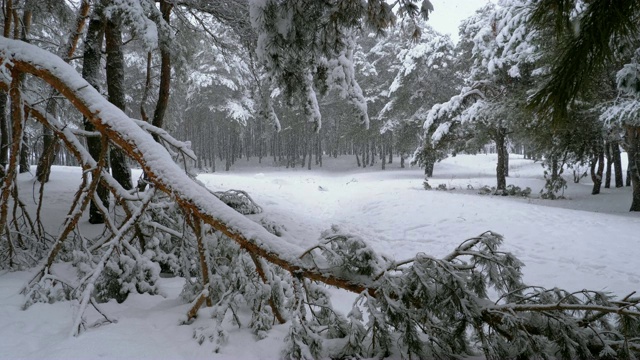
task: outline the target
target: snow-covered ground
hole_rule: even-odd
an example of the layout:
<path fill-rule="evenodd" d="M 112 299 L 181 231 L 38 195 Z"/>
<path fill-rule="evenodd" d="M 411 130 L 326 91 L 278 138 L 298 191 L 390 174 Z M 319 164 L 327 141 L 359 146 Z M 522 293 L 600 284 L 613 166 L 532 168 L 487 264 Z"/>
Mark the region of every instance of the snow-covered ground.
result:
<path fill-rule="evenodd" d="M 521 198 L 478 195 L 478 188 L 484 185 L 495 186 L 495 155 L 459 155 L 436 165 L 434 177 L 428 180 L 433 187 L 445 183 L 451 191 L 424 191 L 422 171 L 418 169 L 400 169 L 397 160 L 384 171 L 379 168 L 354 169 L 354 158 L 324 158 L 324 168 L 315 170 L 272 168 L 268 159 L 263 165 L 239 160 L 231 173 L 203 174 L 198 178 L 214 190 L 241 189 L 248 191 L 271 219 L 284 225 L 292 237 L 303 247 L 312 246 L 322 231 L 334 224 L 343 224 L 364 234 L 372 246 L 380 252 L 401 260 L 422 252 L 438 256 L 447 253 L 465 239 L 491 229 L 506 236 L 504 249 L 512 252 L 525 263 L 524 274 L 526 282 L 548 287 L 605 290 L 622 296 L 640 288 L 640 275 L 636 269 L 639 257 L 640 214 L 627 212 L 631 198 L 630 188 L 604 189 L 600 195 L 590 196 L 591 186 L 587 178 L 577 185 L 570 180 L 565 195 L 569 199 L 552 201 L 536 198 L 544 183 L 540 164 L 512 155 L 508 184 L 532 188 L 531 198 Z M 23 297 L 18 292 L 30 276 L 29 272 L 0 272 L 0 359 L 35 358 L 156 358 L 277 359 L 288 325 L 276 326 L 265 340 L 255 341 L 248 329 L 229 326 L 229 341 L 216 355 L 206 343 L 200 347 L 192 338 L 194 329 L 208 324 L 207 316 L 201 316 L 191 325 L 179 325 L 189 307 L 178 298 L 182 283 L 180 278 L 166 278 L 160 283 L 167 297 L 143 295 L 130 296 L 122 305 L 111 301 L 103 307 L 118 323 L 88 330 L 76 338 L 70 337 L 74 308 L 71 303 L 37 304 L 22 312 Z M 56 167 L 45 197 L 46 222 L 54 234 L 61 223 L 80 178 L 80 169 Z M 20 177 L 23 199 L 30 203 L 34 180 L 29 174 Z M 337 306 L 348 310 L 352 295 L 332 290 Z M 83 230 L 84 234 L 98 233 L 102 227 L 89 225 L 84 217 Z M 66 265 L 60 264 L 53 272 L 67 273 Z"/>

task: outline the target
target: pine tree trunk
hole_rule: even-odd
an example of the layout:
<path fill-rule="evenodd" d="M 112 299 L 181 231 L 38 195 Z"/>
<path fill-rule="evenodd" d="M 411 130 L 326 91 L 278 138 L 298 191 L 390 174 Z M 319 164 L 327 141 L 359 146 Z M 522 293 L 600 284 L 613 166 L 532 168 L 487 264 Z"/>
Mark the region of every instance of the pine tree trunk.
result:
<path fill-rule="evenodd" d="M 0 89 L 0 178 L 4 178 L 8 170 L 7 167 L 9 159 L 9 148 L 10 144 L 9 131 L 9 125 L 7 117 L 7 109 L 8 93 L 4 90 Z M 11 34 L 11 10 L 13 6 L 12 0 L 6 0 L 4 10 L 4 24 L 3 35 L 5 38 L 9 38 Z"/>
<path fill-rule="evenodd" d="M 42 126 L 42 152 L 38 161 L 38 165 L 36 168 L 36 179 L 43 184 L 49 181 L 49 176 L 51 173 L 51 166 L 55 160 L 58 150 L 58 142 L 53 135 L 53 131 L 45 126 Z M 55 117 L 50 110 L 46 112 Z M 53 109 L 54 113 L 55 109 Z"/>
<path fill-rule="evenodd" d="M 16 25 L 20 25 L 20 37 L 22 41 L 29 42 L 28 37 L 30 30 L 32 19 L 33 0 L 27 0 L 24 5 L 24 10 L 22 19 L 20 22 L 16 17 L 14 20 Z M 30 151 L 29 144 L 29 139 L 27 133 L 24 131 L 22 139 L 22 144 L 20 152 L 19 173 L 25 173 L 30 171 L 29 160 Z M 24 74 L 21 74 L 21 83 L 24 83 Z M 18 12 L 14 12 L 14 16 L 15 18 Z M 14 33 L 15 38 L 19 37 Z"/>
<path fill-rule="evenodd" d="M 97 89 L 100 89 L 99 82 L 99 77 L 101 65 L 101 51 L 104 34 L 104 22 L 102 19 L 102 7 L 97 7 L 92 15 L 90 19 L 84 44 L 82 75 L 87 82 Z M 87 145 L 88 151 L 92 157 L 98 161 L 101 150 L 101 141 L 99 137 L 87 137 Z M 89 214 L 89 222 L 93 224 L 100 224 L 105 222 L 102 214 L 92 198 L 90 205 Z M 109 204 L 109 191 L 105 186 L 99 183 L 96 191 L 104 206 L 108 208 Z M 85 130 L 92 132 L 96 130 L 94 126 L 86 117 L 83 120 Z"/>
<path fill-rule="evenodd" d="M 370 165 L 371 167 L 374 166 L 376 157 L 376 150 L 377 148 L 376 143 L 377 142 L 373 141 L 370 146 L 369 151 L 370 149 Z"/>
<path fill-rule="evenodd" d="M 591 176 L 593 183 L 594 183 L 592 191 L 592 195 L 599 194 L 601 189 L 603 179 L 604 165 L 604 150 L 600 145 L 597 151 L 596 156 L 592 159 L 590 168 Z M 597 169 L 595 168 L 597 164 Z"/>
<path fill-rule="evenodd" d="M 505 169 L 505 177 L 509 177 L 509 155 L 508 148 L 505 143 L 504 153 L 505 163 L 504 171 Z"/>
<path fill-rule="evenodd" d="M 41 183 L 45 183 L 49 181 L 50 172 L 57 153 L 57 142 L 54 138 L 52 130 L 45 126 L 43 126 L 43 149 L 36 168 L 36 178 Z M 57 112 L 55 100 L 48 99 L 46 112 L 55 118 Z M 52 92 L 53 95 L 56 92 Z"/>
<path fill-rule="evenodd" d="M 319 133 L 317 136 L 317 144 L 318 162 L 319 167 L 322 167 L 323 163 L 323 154 L 322 139 Z"/>
<path fill-rule="evenodd" d="M 615 174 L 615 188 L 619 188 L 624 186 L 621 159 L 620 147 L 618 142 L 614 142 L 611 144 L 612 148 L 612 158 Z"/>
<path fill-rule="evenodd" d="M 605 142 L 605 156 L 607 164 L 606 163 L 606 168 L 604 186 L 606 188 L 610 188 L 611 181 L 612 163 L 611 148 L 611 144 L 607 142 L 606 144 Z"/>
<path fill-rule="evenodd" d="M 161 44 L 160 48 L 161 56 L 161 65 L 160 82 L 158 99 L 151 124 L 162 129 L 164 125 L 164 118 L 168 104 L 170 92 L 171 78 L 171 64 L 170 49 L 168 49 L 166 44 Z M 170 16 L 173 5 L 169 4 L 166 0 L 160 0 L 160 10 L 166 23 L 169 24 L 170 20 Z"/>
<path fill-rule="evenodd" d="M 629 159 L 629 167 L 633 196 L 630 211 L 640 211 L 640 126 L 633 126 L 627 125 L 625 128 L 625 135 L 627 146 L 627 151 Z"/>
<path fill-rule="evenodd" d="M 505 157 L 506 151 L 506 138 L 504 129 L 501 128 L 496 131 L 496 135 L 494 140 L 496 144 L 496 149 L 498 158 L 497 163 L 496 171 L 497 181 L 497 185 L 496 189 L 499 191 L 502 190 L 506 190 L 506 169 L 507 165 Z"/>
<path fill-rule="evenodd" d="M 400 157 L 400 166 L 401 168 L 405 168 L 405 159 L 403 154 L 401 154 Z"/>
<path fill-rule="evenodd" d="M 314 134 L 312 133 L 308 135 L 307 142 L 307 147 L 308 159 L 307 166 L 308 170 L 311 170 L 311 165 L 313 154 L 312 156 L 313 146 L 313 138 Z M 304 168 L 304 163 L 303 166 Z"/>
<path fill-rule="evenodd" d="M 4 177 L 6 173 L 9 156 L 9 133 L 7 117 L 7 106 L 8 95 L 6 91 L 0 89 L 0 178 Z"/>
<path fill-rule="evenodd" d="M 365 168 L 366 168 L 369 160 L 368 158 L 369 154 L 368 149 L 368 142 L 362 145 L 362 167 Z"/>
<path fill-rule="evenodd" d="M 20 173 L 26 173 L 30 171 L 29 160 L 30 149 L 29 147 L 28 136 L 25 131 L 23 135 L 22 140 L 22 144 L 20 154 L 19 174 Z"/>
<path fill-rule="evenodd" d="M 124 77 L 124 56 L 122 48 L 122 44 L 121 21 L 117 15 L 113 14 L 107 22 L 105 31 L 106 47 L 106 73 L 108 96 L 109 101 L 120 109 L 124 111 L 126 107 Z M 110 161 L 113 177 L 124 189 L 129 190 L 133 188 L 132 177 L 124 152 L 120 149 L 113 147 L 110 150 Z"/>

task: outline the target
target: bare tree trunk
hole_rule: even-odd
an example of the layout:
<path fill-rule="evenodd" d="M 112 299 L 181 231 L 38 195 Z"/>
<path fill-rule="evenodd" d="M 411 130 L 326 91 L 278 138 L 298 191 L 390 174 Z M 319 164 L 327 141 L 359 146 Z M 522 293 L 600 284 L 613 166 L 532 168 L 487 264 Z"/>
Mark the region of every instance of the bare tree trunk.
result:
<path fill-rule="evenodd" d="M 629 211 L 640 211 L 640 126 L 633 126 L 627 125 L 625 128 L 625 138 L 627 146 L 627 151 L 629 159 L 629 169 L 633 193 L 632 203 Z"/>
<path fill-rule="evenodd" d="M 613 163 L 615 174 L 615 184 L 616 188 L 624 187 L 621 159 L 620 147 L 618 142 L 614 142 L 611 144 L 612 148 L 612 153 Z"/>
<path fill-rule="evenodd" d="M 55 159 L 57 152 L 57 142 L 54 137 L 52 130 L 44 126 L 43 127 L 43 147 L 42 152 L 37 164 L 36 173 L 36 177 L 39 182 L 44 183 L 49 182 L 50 170 Z M 49 99 L 46 108 L 48 114 L 55 118 L 57 115 L 57 107 L 54 99 Z"/>
<path fill-rule="evenodd" d="M 323 158 L 322 154 L 323 150 L 322 145 L 322 138 L 320 134 L 317 134 L 317 147 L 318 159 L 319 159 L 318 163 L 319 167 L 322 167 L 323 162 Z"/>
<path fill-rule="evenodd" d="M 0 178 L 3 178 L 6 174 L 9 155 L 9 132 L 7 118 L 7 106 L 8 95 L 6 91 L 0 89 Z"/>
<path fill-rule="evenodd" d="M 605 143 L 605 156 L 607 164 L 606 163 L 606 168 L 604 186 L 606 188 L 610 188 L 611 180 L 612 164 L 611 147 L 611 143 L 606 142 L 608 143 Z"/>
<path fill-rule="evenodd" d="M 509 153 L 508 148 L 505 143 L 504 151 L 505 167 L 504 165 L 505 177 L 509 177 Z M 506 143 L 506 140 L 505 141 Z"/>
<path fill-rule="evenodd" d="M 498 157 L 496 170 L 497 182 L 496 190 L 506 190 L 506 171 L 507 165 L 505 157 L 506 153 L 506 132 L 504 128 L 500 128 L 496 130 L 496 135 L 494 140 L 496 144 L 496 149 Z"/>
<path fill-rule="evenodd" d="M 313 135 L 310 135 L 308 139 L 308 170 L 311 170 L 312 155 L 313 145 Z"/>
<path fill-rule="evenodd" d="M 20 36 L 21 40 L 28 43 L 29 42 L 28 37 L 30 30 L 32 19 L 32 9 L 34 5 L 34 0 L 27 0 L 25 3 L 22 21 L 18 20 L 17 10 L 13 8 L 14 20 L 14 37 L 18 38 L 18 28 L 20 31 Z M 20 151 L 19 172 L 22 173 L 30 172 L 29 159 L 30 150 L 29 147 L 29 139 L 25 131 L 22 138 L 22 146 Z M 20 83 L 24 82 L 24 74 L 21 74 L 21 78 Z M 23 120 L 26 122 L 27 119 Z"/>
<path fill-rule="evenodd" d="M 126 106 L 124 83 L 124 55 L 122 49 L 122 44 L 121 21 L 117 14 L 112 14 L 111 18 L 107 20 L 105 33 L 106 45 L 106 75 L 109 101 L 120 109 L 124 111 Z M 131 173 L 124 152 L 120 149 L 112 147 L 110 151 L 110 162 L 114 179 L 125 189 L 129 190 L 133 188 Z"/>
<path fill-rule="evenodd" d="M 604 165 L 604 150 L 600 144 L 595 155 L 591 162 L 590 171 L 592 180 L 594 184 L 592 191 L 592 195 L 599 194 L 601 189 L 603 179 Z M 597 164 L 597 169 L 595 168 Z"/>
<path fill-rule="evenodd" d="M 388 163 L 391 164 L 393 163 L 393 134 L 394 133 L 390 132 L 388 143 Z"/>
<path fill-rule="evenodd" d="M 9 156 L 9 148 L 10 144 L 8 123 L 7 118 L 7 108 L 8 94 L 4 89 L 0 89 L 0 178 L 2 178 L 6 175 Z M 12 0 L 6 0 L 4 11 L 4 24 L 3 35 L 5 38 L 9 38 L 11 34 L 11 24 L 12 16 L 11 16 L 13 4 Z"/>
<path fill-rule="evenodd" d="M 161 54 L 161 68 L 159 92 L 158 101 L 154 113 L 152 125 L 163 129 L 165 114 L 168 104 L 170 94 L 171 76 L 171 62 L 170 51 L 166 45 L 161 44 L 160 48 Z M 171 12 L 173 5 L 168 3 L 166 0 L 160 0 L 160 9 L 166 23 L 169 24 Z"/>
<path fill-rule="evenodd" d="M 91 85 L 97 89 L 100 89 L 99 82 L 99 78 L 101 63 L 101 51 L 104 35 L 104 22 L 102 18 L 102 8 L 99 4 L 95 9 L 90 19 L 84 44 L 82 76 Z M 90 154 L 94 159 L 99 159 L 101 151 L 101 141 L 99 137 L 87 137 L 87 147 Z M 89 214 L 89 222 L 93 224 L 101 224 L 105 221 L 102 213 L 99 208 L 91 198 Z M 109 201 L 109 191 L 102 183 L 98 183 L 96 192 L 104 207 L 108 209 Z M 84 117 L 83 120 L 85 130 L 92 132 L 96 130 L 95 127 L 88 118 Z"/>
<path fill-rule="evenodd" d="M 376 157 L 377 148 L 375 140 L 370 143 L 370 146 L 368 142 L 368 145 L 370 153 L 370 162 L 369 166 L 374 166 Z"/>

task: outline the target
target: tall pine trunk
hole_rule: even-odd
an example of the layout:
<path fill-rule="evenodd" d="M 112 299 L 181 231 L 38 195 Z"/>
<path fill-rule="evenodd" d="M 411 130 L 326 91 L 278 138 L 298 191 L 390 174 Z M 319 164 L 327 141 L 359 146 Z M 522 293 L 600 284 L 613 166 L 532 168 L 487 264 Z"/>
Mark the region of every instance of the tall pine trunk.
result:
<path fill-rule="evenodd" d="M 94 11 L 90 19 L 84 44 L 82 75 L 85 80 L 96 89 L 100 89 L 99 82 L 99 77 L 101 65 L 101 51 L 104 34 L 104 22 L 102 18 L 102 7 L 99 5 Z M 98 161 L 101 150 L 101 142 L 100 137 L 87 137 L 87 143 L 88 151 L 92 157 Z M 104 218 L 98 207 L 92 198 L 90 205 L 89 214 L 89 223 L 96 224 L 104 223 Z M 97 194 L 104 206 L 108 208 L 109 202 L 109 190 L 99 182 L 97 189 Z M 91 132 L 96 131 L 94 126 L 86 117 L 83 120 L 85 130 Z"/>
<path fill-rule="evenodd" d="M 640 211 L 640 126 L 625 125 L 625 135 L 627 146 L 627 151 L 629 159 L 629 169 L 632 186 L 632 190 L 633 196 L 630 211 Z"/>
<path fill-rule="evenodd" d="M 0 89 L 0 178 L 2 178 L 6 175 L 9 156 L 9 148 L 10 144 L 7 114 L 7 109 L 8 93 L 4 90 Z M 3 35 L 5 38 L 9 38 L 11 34 L 11 23 L 12 15 L 11 17 L 12 0 L 6 0 L 4 11 L 4 24 Z"/>
<path fill-rule="evenodd" d="M 495 139 L 497 154 L 498 157 L 497 162 L 496 172 L 497 180 L 497 185 L 496 189 L 499 191 L 502 190 L 506 190 L 506 175 L 507 171 L 506 152 L 506 129 L 502 128 L 498 128 L 496 132 Z"/>
<path fill-rule="evenodd" d="M 606 144 L 605 142 L 605 149 L 604 149 L 606 161 L 607 162 L 606 167 L 605 176 L 604 187 L 606 188 L 610 188 L 612 171 L 612 163 L 611 148 L 611 144 L 607 142 Z"/>
<path fill-rule="evenodd" d="M 15 23 L 14 32 L 14 37 L 18 38 L 17 28 L 20 28 L 20 39 L 25 42 L 29 42 L 28 35 L 29 34 L 32 20 L 32 10 L 35 5 L 34 0 L 27 0 L 24 4 L 24 9 L 21 21 L 18 18 L 16 10 L 14 8 L 14 19 Z M 29 160 L 30 151 L 29 144 L 29 139 L 26 131 L 24 131 L 22 139 L 22 144 L 20 152 L 19 171 L 21 173 L 25 173 L 30 171 Z M 21 74 L 20 84 L 24 82 L 24 74 Z"/>
<path fill-rule="evenodd" d="M 593 183 L 592 196 L 600 193 L 601 188 L 603 180 L 604 164 L 604 150 L 600 144 L 597 149 L 594 157 L 591 162 L 590 170 L 591 176 Z"/>
<path fill-rule="evenodd" d="M 3 178 L 5 175 L 7 170 L 9 151 L 9 133 L 7 117 L 7 107 L 8 95 L 6 91 L 0 89 L 0 178 Z"/>
<path fill-rule="evenodd" d="M 618 142 L 615 142 L 611 144 L 612 146 L 612 159 L 614 168 L 615 176 L 615 188 L 619 188 L 624 186 L 623 177 L 620 147 Z"/>
<path fill-rule="evenodd" d="M 106 43 L 106 73 L 108 96 L 109 101 L 120 109 L 124 111 L 126 106 L 124 83 L 124 56 L 122 48 L 122 41 L 121 22 L 119 18 L 116 14 L 112 14 L 110 19 L 106 23 L 105 35 Z M 133 188 L 131 174 L 126 157 L 121 149 L 113 147 L 110 150 L 110 162 L 114 179 L 125 189 L 129 190 Z"/>

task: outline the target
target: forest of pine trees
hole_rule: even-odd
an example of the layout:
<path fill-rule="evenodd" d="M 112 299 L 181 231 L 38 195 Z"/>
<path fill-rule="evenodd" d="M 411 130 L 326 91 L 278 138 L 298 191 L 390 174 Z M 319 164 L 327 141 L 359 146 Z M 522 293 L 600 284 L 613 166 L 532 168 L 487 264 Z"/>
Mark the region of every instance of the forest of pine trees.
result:
<path fill-rule="evenodd" d="M 79 309 L 71 332 L 77 336 L 85 329 L 84 311 L 112 298 L 123 302 L 129 292 L 156 294 L 160 271 L 186 277 L 182 298 L 192 304 L 186 321 L 196 317 L 201 307 L 214 307 L 222 319 L 243 305 L 252 313 L 251 328 L 259 339 L 276 324 L 290 323 L 283 354 L 286 358 L 362 357 L 453 358 L 481 352 L 488 358 L 632 358 L 640 353 L 640 297 L 619 298 L 596 291 L 573 292 L 529 286 L 523 282 L 520 260 L 498 249 L 503 237 L 490 231 L 465 241 L 441 259 L 422 254 L 399 264 L 378 254 L 361 238 L 335 226 L 324 232 L 317 245 L 301 253 L 280 237 L 278 225 L 254 216 L 262 210 L 244 191 L 211 192 L 195 179 L 196 172 L 233 171 L 236 162 L 252 160 L 280 167 L 322 168 L 324 158 L 352 155 L 355 167 L 381 167 L 393 162 L 424 167 L 427 177 L 438 171 L 437 162 L 457 153 L 476 154 L 492 143 L 497 153 L 495 194 L 506 192 L 510 151 L 544 164 L 545 197 L 554 198 L 563 190 L 563 170 L 578 165 L 588 166 L 596 195 L 602 187 L 633 186 L 630 211 L 640 211 L 640 121 L 637 7 L 633 1 L 579 0 L 501 0 L 485 5 L 461 24 L 459 43 L 429 27 L 429 16 L 438 16 L 429 0 L 368 1 L 266 0 L 79 0 L 69 1 L 3 0 L 0 87 L 0 269 L 35 269 L 34 276 L 24 288 L 25 308 L 37 302 L 76 301 Z M 57 234 L 43 230 L 41 206 L 32 214 L 24 207 L 15 177 L 35 165 L 41 202 L 53 164 L 83 167 L 83 180 Z M 333 311 L 326 285 L 357 293 L 354 309 L 346 316 Z M 91 224 L 105 224 L 102 236 L 89 240 L 76 231 L 85 210 Z M 51 273 L 53 263 L 70 262 L 79 270 L 73 285 Z M 334 354 L 322 347 L 326 339 L 340 339 L 342 346 Z M 132 179 L 131 167 L 143 169 L 142 179 Z M 629 156 L 629 169 L 622 169 L 620 156 Z M 223 338 L 219 320 L 213 332 Z"/>

